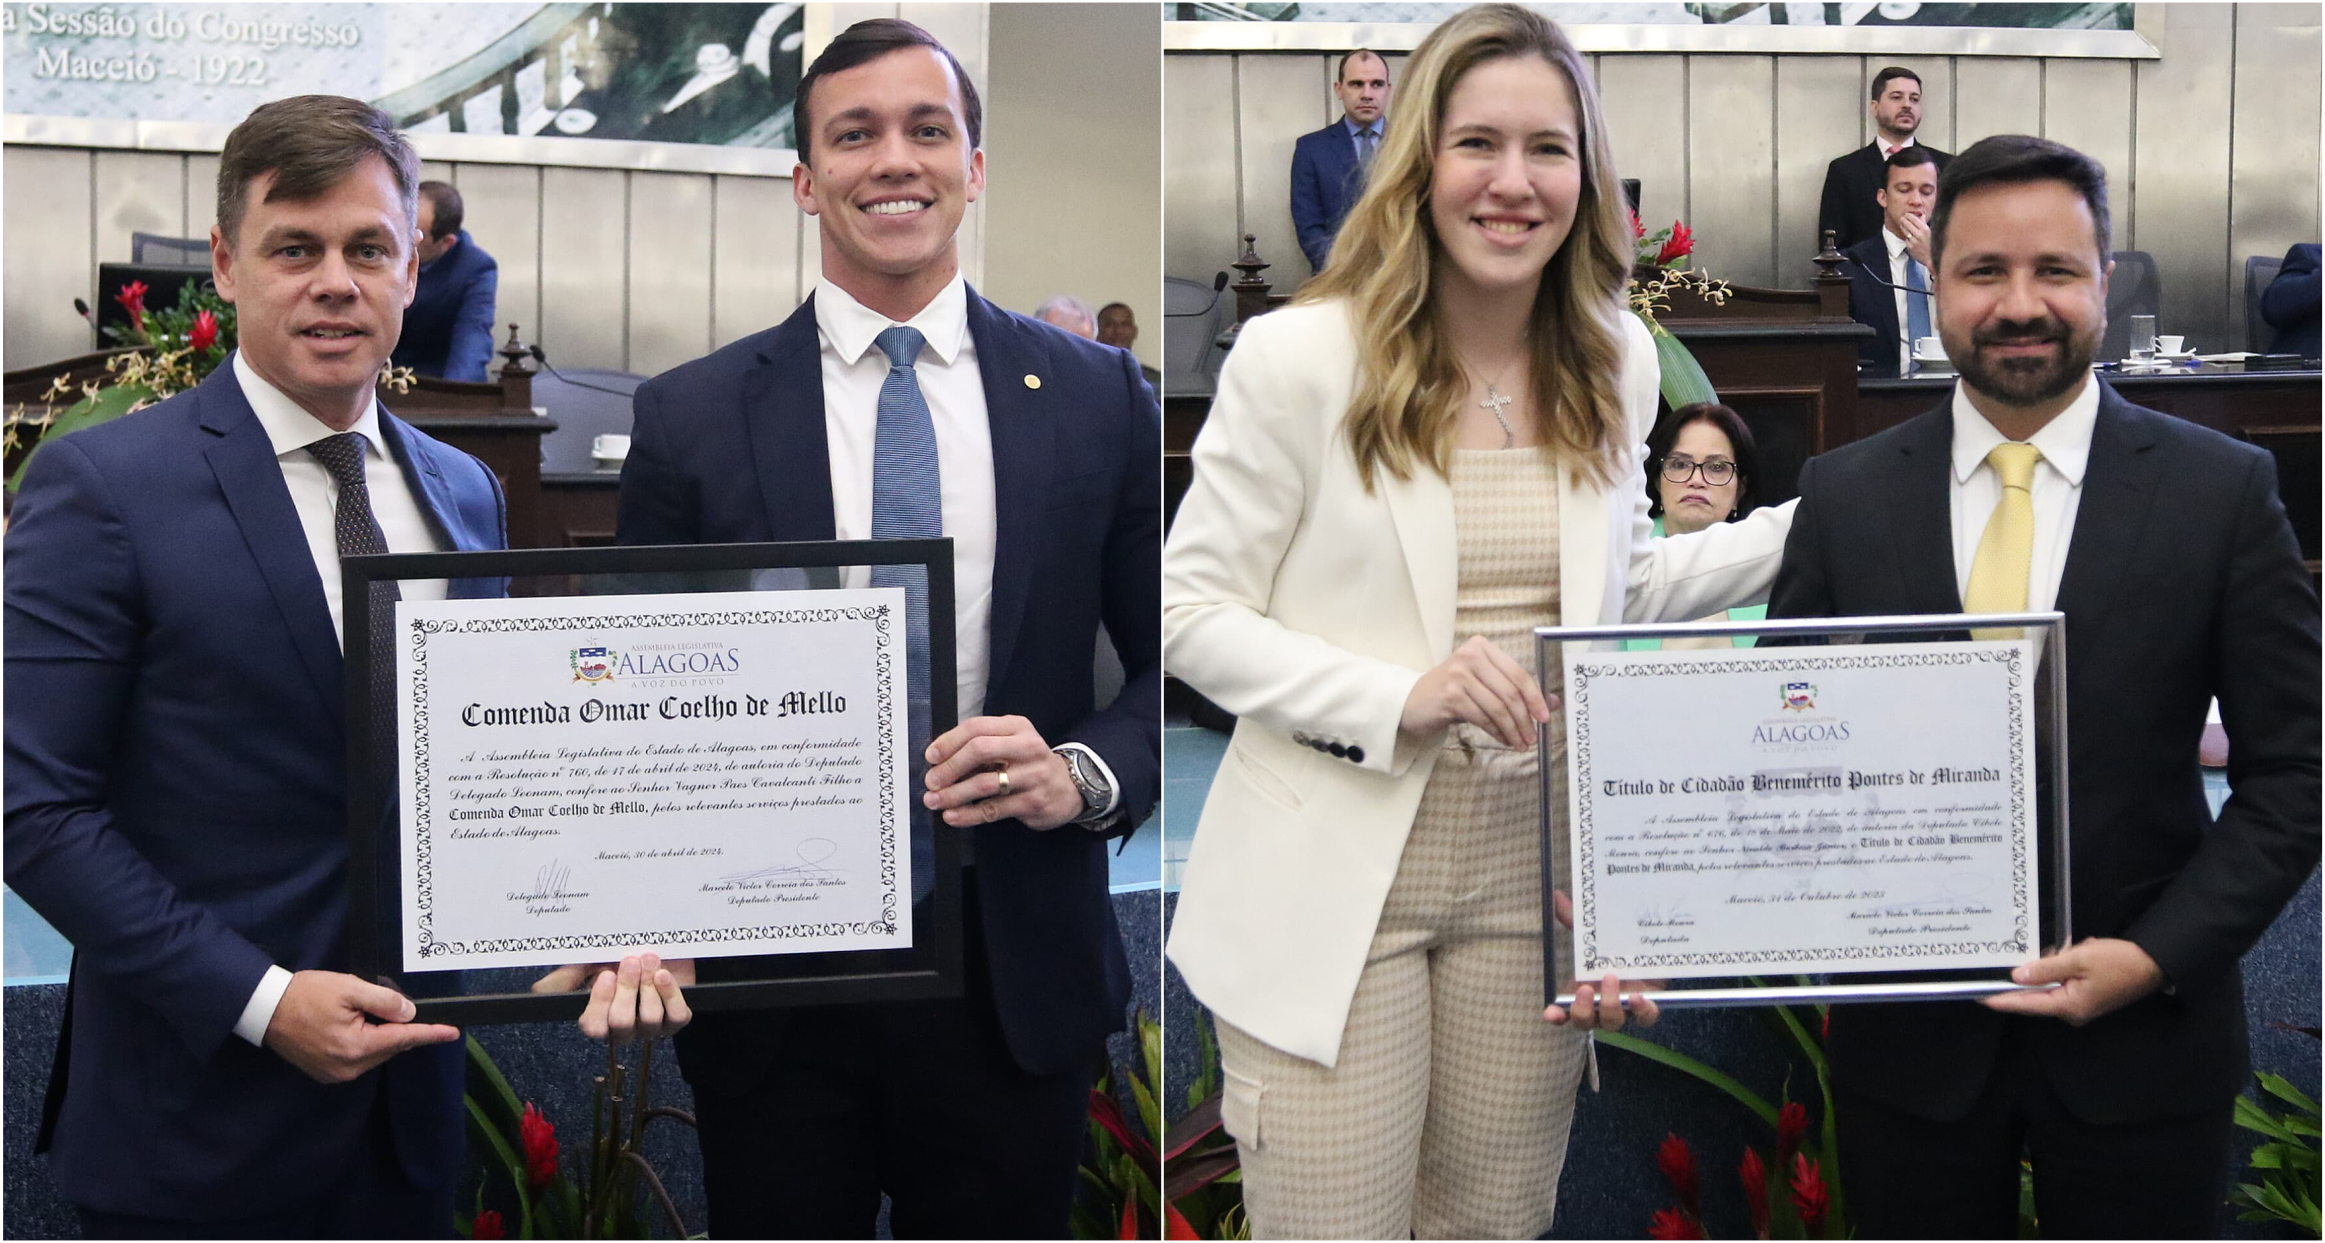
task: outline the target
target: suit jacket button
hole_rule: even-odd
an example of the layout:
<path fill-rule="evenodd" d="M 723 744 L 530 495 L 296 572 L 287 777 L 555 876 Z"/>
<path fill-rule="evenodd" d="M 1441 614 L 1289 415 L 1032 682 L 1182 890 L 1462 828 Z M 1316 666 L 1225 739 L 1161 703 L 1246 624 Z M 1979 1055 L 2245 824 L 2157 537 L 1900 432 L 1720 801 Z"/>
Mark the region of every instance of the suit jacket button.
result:
<path fill-rule="evenodd" d="M 1364 762 L 1364 749 L 1359 745 L 1352 745 L 1347 748 L 1346 758 L 1352 762 L 1360 764 Z"/>
<path fill-rule="evenodd" d="M 1336 742 L 1329 745 L 1329 753 L 1336 757 L 1346 757 L 1347 753 L 1347 748 L 1342 744 Z"/>

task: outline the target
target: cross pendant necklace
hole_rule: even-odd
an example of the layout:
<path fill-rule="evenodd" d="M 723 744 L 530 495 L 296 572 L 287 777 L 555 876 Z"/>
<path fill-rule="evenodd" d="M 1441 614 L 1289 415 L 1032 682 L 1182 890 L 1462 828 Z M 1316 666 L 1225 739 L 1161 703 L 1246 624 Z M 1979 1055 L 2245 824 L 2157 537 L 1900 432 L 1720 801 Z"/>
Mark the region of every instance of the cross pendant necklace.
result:
<path fill-rule="evenodd" d="M 1504 450 L 1514 447 L 1514 432 L 1504 413 L 1504 408 L 1515 399 L 1511 396 L 1500 394 L 1494 382 L 1488 381 L 1486 385 L 1488 392 L 1488 397 L 1479 403 L 1480 408 L 1489 409 L 1505 434 Z"/>

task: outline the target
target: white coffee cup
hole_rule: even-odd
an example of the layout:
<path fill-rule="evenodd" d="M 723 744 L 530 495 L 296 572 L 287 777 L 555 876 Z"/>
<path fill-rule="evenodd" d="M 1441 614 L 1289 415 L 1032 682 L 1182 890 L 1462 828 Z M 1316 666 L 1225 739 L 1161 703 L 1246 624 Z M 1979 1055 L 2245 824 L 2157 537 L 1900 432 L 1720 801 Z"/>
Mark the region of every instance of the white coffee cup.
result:
<path fill-rule="evenodd" d="M 593 458 L 603 461 L 621 461 L 625 459 L 630 446 L 631 438 L 628 434 L 600 434 L 593 438 L 591 452 Z"/>
<path fill-rule="evenodd" d="M 1928 360 L 1943 360 L 1946 356 L 1941 338 L 1935 335 L 1916 338 L 1913 343 L 1913 354 L 1917 359 Z"/>
<path fill-rule="evenodd" d="M 2182 353 L 2186 338 L 2182 335 L 2158 335 L 2156 339 L 2158 349 L 2160 353 L 2168 355 L 2177 355 Z"/>

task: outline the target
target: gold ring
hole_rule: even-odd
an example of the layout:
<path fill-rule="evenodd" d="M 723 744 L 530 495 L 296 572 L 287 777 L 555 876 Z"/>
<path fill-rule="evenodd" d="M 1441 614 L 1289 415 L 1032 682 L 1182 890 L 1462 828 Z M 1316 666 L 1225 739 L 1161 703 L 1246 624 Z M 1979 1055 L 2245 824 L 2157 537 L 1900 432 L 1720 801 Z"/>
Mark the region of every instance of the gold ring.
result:
<path fill-rule="evenodd" d="M 1006 797 L 1010 792 L 1010 777 L 1007 769 L 1004 765 L 997 773 L 997 779 L 998 783 L 997 796 Z"/>

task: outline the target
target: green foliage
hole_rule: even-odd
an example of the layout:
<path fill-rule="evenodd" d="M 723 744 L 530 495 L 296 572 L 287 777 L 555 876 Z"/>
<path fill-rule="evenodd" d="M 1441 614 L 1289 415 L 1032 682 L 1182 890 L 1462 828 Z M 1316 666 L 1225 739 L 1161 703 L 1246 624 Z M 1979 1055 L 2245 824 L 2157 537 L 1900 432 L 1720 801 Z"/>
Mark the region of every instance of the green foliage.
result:
<path fill-rule="evenodd" d="M 634 1070 L 621 1060 L 619 1049 L 608 1046 L 608 1073 L 597 1078 L 590 1142 L 577 1153 L 567 1136 L 561 1143 L 557 1173 L 535 1188 L 528 1177 L 521 1099 L 479 1043 L 471 1036 L 467 1041 L 466 1106 L 471 1153 L 479 1163 L 476 1203 L 457 1223 L 463 1235 L 471 1234 L 476 1216 L 488 1207 L 500 1209 L 513 1239 L 644 1239 L 649 1237 L 647 1191 L 659 1205 L 677 1236 L 686 1237 L 683 1223 L 654 1170 L 640 1152 L 647 1123 L 662 1116 L 693 1125 L 693 1118 L 680 1110 L 649 1105 L 645 1087 L 652 1063 L 653 1045 L 643 1045 Z M 566 1171 L 578 1163 L 583 1172 L 579 1182 Z"/>
<path fill-rule="evenodd" d="M 1660 391 L 1666 402 L 1675 410 L 1689 404 L 1718 402 L 1718 395 L 1701 366 L 1682 341 L 1649 319 L 1660 371 Z"/>
<path fill-rule="evenodd" d="M 2291 1112 L 2272 1114 L 2251 1096 L 2240 1096 L 2235 1103 L 2235 1124 L 2264 1136 L 2269 1141 L 2252 1150 L 2249 1168 L 2262 1173 L 2259 1183 L 2240 1183 L 2228 1203 L 2245 1210 L 2238 1215 L 2242 1222 L 2285 1221 L 2312 1238 L 2320 1234 L 2320 1153 L 2315 1142 L 2319 1137 L 2319 1105 L 2281 1076 L 2266 1071 L 2256 1075 L 2262 1090 L 2293 1107 Z"/>

